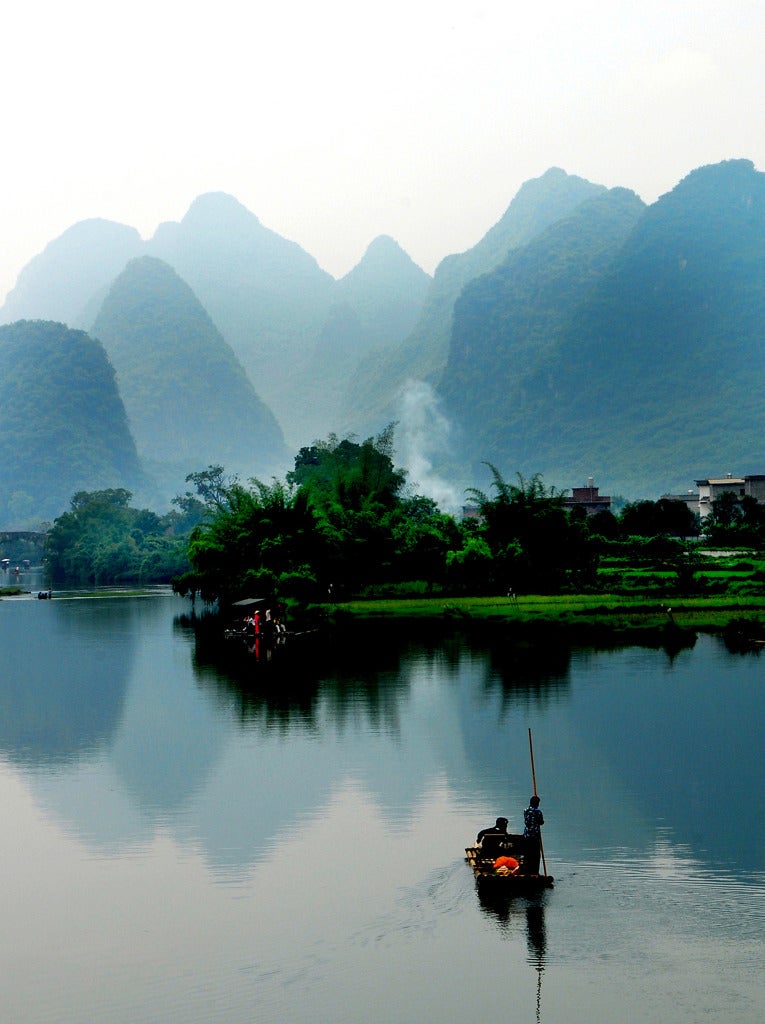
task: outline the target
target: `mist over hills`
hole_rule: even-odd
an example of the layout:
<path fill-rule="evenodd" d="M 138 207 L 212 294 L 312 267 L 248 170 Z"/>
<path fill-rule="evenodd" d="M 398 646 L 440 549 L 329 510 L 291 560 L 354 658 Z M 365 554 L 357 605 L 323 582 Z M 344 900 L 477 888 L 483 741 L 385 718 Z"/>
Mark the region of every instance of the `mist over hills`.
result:
<path fill-rule="evenodd" d="M 166 502 L 180 490 L 186 475 L 213 462 L 242 477 L 280 475 L 292 464 L 276 419 L 257 395 L 239 362 L 188 285 L 165 262 L 145 255 L 131 261 L 113 283 L 90 332 L 102 342 L 113 365 L 139 455 L 150 472 Z"/>
<path fill-rule="evenodd" d="M 449 367 L 440 384 L 449 410 L 461 424 L 462 453 L 473 462 L 486 458 L 525 473 L 539 471 L 561 487 L 584 483 L 589 474 L 614 483 L 629 496 L 655 496 L 666 490 L 686 490 L 695 478 L 732 472 L 757 473 L 765 467 L 765 345 L 765 177 L 742 159 L 697 169 L 635 219 L 635 202 L 620 194 L 608 205 L 621 207 L 621 227 L 612 225 L 610 261 L 602 232 L 592 234 L 594 210 L 581 207 L 571 221 L 531 244 L 489 278 L 473 282 L 456 305 Z M 571 292 L 572 274 L 588 273 Z M 540 260 L 540 245 L 553 243 L 551 252 Z"/>
<path fill-rule="evenodd" d="M 459 426 L 458 449 L 477 474 L 481 459 L 515 467 L 526 475 L 543 469 L 536 461 L 544 459 L 544 471 L 550 471 L 554 452 L 562 441 L 560 423 L 543 447 L 544 425 L 550 422 L 551 411 L 545 407 L 554 403 L 559 389 L 556 340 L 608 268 L 645 210 L 642 200 L 625 189 L 599 192 L 538 234 L 533 240 L 514 249 L 496 269 L 469 282 L 455 303 L 448 361 L 438 387 L 448 419 Z M 611 352 L 608 371 L 615 386 L 621 388 L 618 348 Z M 557 467 L 556 479 L 566 479 L 566 472 L 581 475 L 582 467 L 565 462 Z"/>
<path fill-rule="evenodd" d="M 349 418 L 369 426 L 397 417 L 400 410 L 399 399 L 407 381 L 415 379 L 436 383 L 444 370 L 448 356 L 454 305 L 465 285 L 472 280 L 494 269 L 513 250 L 529 241 L 551 224 L 565 216 L 587 199 L 604 191 L 604 186 L 593 184 L 557 168 L 551 168 L 540 177 L 524 184 L 513 199 L 504 215 L 475 246 L 463 253 L 447 256 L 438 266 L 425 298 L 419 319 L 402 343 L 385 354 L 377 353 L 360 367 L 349 394 Z"/>
<path fill-rule="evenodd" d="M 765 331 L 765 177 L 747 160 L 735 160 L 695 170 L 648 208 L 629 189 L 608 189 L 555 168 L 522 186 L 499 222 L 471 250 L 445 258 L 431 280 L 390 237 L 375 238 L 357 267 L 337 282 L 303 249 L 266 228 L 234 198 L 217 192 L 198 197 L 180 223 L 163 224 L 147 243 L 131 228 L 92 220 L 72 227 L 25 267 L 0 313 L 0 321 L 40 315 L 96 328 L 116 365 L 140 451 L 154 464 L 182 452 L 221 452 L 212 461 L 245 459 L 232 437 L 249 433 L 256 451 L 280 449 L 279 427 L 290 452 L 332 431 L 366 436 L 399 418 L 399 449 L 427 474 L 463 487 L 486 481 L 485 461 L 494 462 L 507 478 L 539 472 L 555 487 L 578 486 L 592 475 L 604 490 L 635 499 L 688 488 L 698 475 L 765 471 L 762 338 Z M 208 420 L 198 431 L 184 410 L 193 406 Z M 409 433 L 410 414 L 427 408 L 433 415 L 418 415 L 418 438 Z M 206 392 L 189 362 L 219 384 Z M 107 302 L 107 293 L 129 264 L 130 274 Z"/>
<path fill-rule="evenodd" d="M 259 220 L 234 198 L 222 193 L 209 193 L 195 200 L 180 223 L 163 223 L 146 246 L 147 253 L 167 261 L 190 286 L 236 354 L 263 400 L 270 406 L 284 425 L 294 416 L 303 417 L 303 409 L 290 408 L 295 379 L 307 363 L 332 301 L 334 281 L 303 248 L 264 227 Z"/>
<path fill-rule="evenodd" d="M 430 276 L 414 263 L 396 241 L 388 236 L 379 236 L 370 243 L 361 260 L 349 273 L 338 281 L 335 291 L 335 304 L 349 308 L 354 311 L 366 336 L 366 345 L 357 347 L 356 355 L 363 354 L 363 347 L 376 348 L 395 345 L 403 341 L 416 326 L 431 280 Z"/>
<path fill-rule="evenodd" d="M 139 491 L 146 483 L 111 366 L 102 345 L 84 333 L 51 321 L 21 321 L 0 327 L 0 462 L 4 471 L 5 485 L 0 494 L 0 520 L 6 528 L 16 528 L 54 518 L 68 507 L 74 492 L 120 486 Z"/>
<path fill-rule="evenodd" d="M 72 227 L 25 267 L 0 312 L 0 323 L 20 318 L 46 316 L 89 329 L 111 284 L 130 259 L 148 254 L 166 261 L 189 286 L 238 358 L 259 395 L 275 414 L 285 436 L 294 449 L 327 433 L 326 412 L 346 406 L 345 395 L 357 366 L 371 350 L 384 350 L 400 343 L 418 317 L 429 278 L 392 239 L 381 236 L 372 242 L 358 265 L 339 282 L 319 267 L 315 259 L 297 245 L 263 226 L 258 218 L 232 197 L 220 192 L 198 196 L 180 222 L 166 222 L 144 243 L 133 229 L 106 221 L 88 221 Z M 344 413 L 344 421 L 337 429 L 353 432 L 367 424 Z M 344 323 L 357 318 L 352 335 L 344 335 Z M 343 365 L 334 366 L 339 346 Z"/>
<path fill-rule="evenodd" d="M 367 362 L 383 357 L 409 335 L 418 320 L 431 279 L 404 251 L 394 240 L 386 236 L 380 236 L 370 244 L 358 265 L 336 283 L 335 302 L 329 310 L 307 366 L 295 379 L 295 389 L 305 407 L 310 408 L 315 422 L 306 437 L 322 437 L 329 431 L 363 434 L 376 433 L 392 418 L 371 417 L 369 408 L 354 402 L 357 370 Z M 377 375 L 378 387 L 390 389 L 389 377 L 384 373 Z"/>
<path fill-rule="evenodd" d="M 102 219 L 95 218 L 77 223 L 51 242 L 22 269 L 15 286 L 9 293 L 0 312 L 0 322 L 5 323 L 23 319 L 46 319 L 64 323 L 71 327 L 87 330 L 96 312 L 100 299 L 128 261 L 141 253 L 143 243 L 137 229 Z"/>

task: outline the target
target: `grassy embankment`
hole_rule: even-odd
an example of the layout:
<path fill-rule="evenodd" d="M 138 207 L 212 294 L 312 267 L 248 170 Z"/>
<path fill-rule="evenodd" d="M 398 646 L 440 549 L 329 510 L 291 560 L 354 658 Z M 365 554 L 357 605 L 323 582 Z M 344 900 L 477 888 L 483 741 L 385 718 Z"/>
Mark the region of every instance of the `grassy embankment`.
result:
<path fill-rule="evenodd" d="M 737 553 L 724 559 L 700 555 L 692 573 L 681 579 L 674 567 L 634 565 L 614 559 L 603 563 L 594 586 L 584 593 L 566 593 L 557 595 L 479 596 L 379 595 L 334 605 L 334 614 L 360 619 L 434 620 L 440 618 L 479 623 L 504 623 L 512 627 L 551 627 L 583 633 L 608 633 L 612 634 L 649 633 L 676 627 L 682 630 L 720 632 L 733 621 L 765 622 L 765 559 Z"/>

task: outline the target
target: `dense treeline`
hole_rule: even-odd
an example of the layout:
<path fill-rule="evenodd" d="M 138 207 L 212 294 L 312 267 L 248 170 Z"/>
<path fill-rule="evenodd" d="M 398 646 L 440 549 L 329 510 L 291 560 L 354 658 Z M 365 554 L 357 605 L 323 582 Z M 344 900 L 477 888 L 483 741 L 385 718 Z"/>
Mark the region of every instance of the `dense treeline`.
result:
<path fill-rule="evenodd" d="M 476 514 L 457 520 L 408 487 L 406 473 L 393 464 L 393 424 L 376 437 L 360 442 L 335 436 L 300 449 L 285 480 L 242 482 L 215 464 L 186 478 L 194 489 L 174 499 L 174 510 L 164 515 L 130 507 L 130 491 L 116 489 L 75 494 L 69 511 L 56 520 L 47 539 L 46 555 L 53 582 L 173 581 L 176 591 L 224 606 L 242 597 L 270 594 L 303 602 L 319 602 L 384 591 L 487 594 L 581 592 L 615 586 L 614 566 L 646 567 L 664 575 L 666 588 L 699 589 L 694 539 L 699 535 L 699 520 L 684 503 L 667 499 L 629 503 L 616 515 L 608 510 L 593 516 L 566 506 L 565 493 L 546 486 L 539 475 L 511 483 L 492 465 L 489 493 L 473 488 L 466 495 Z M 716 500 L 704 524 L 705 538 L 714 545 L 765 547 L 765 506 L 727 494 Z"/>
<path fill-rule="evenodd" d="M 334 436 L 300 450 L 285 481 L 243 483 L 226 477 L 220 465 L 190 476 L 207 513 L 192 534 L 188 550 L 192 569 L 174 583 L 179 592 L 226 604 L 242 597 L 276 592 L 282 597 L 318 601 L 399 588 L 458 593 L 552 592 L 597 587 L 597 568 L 604 553 L 629 552 L 632 557 L 676 559 L 678 579 L 687 564 L 683 542 L 671 538 L 698 534 L 698 521 L 681 502 L 646 502 L 626 507 L 619 519 L 609 512 L 589 519 L 582 510 L 566 508 L 564 492 L 546 487 L 539 475 L 510 484 L 493 465 L 491 494 L 472 488 L 468 493 L 477 514 L 459 520 L 441 512 L 432 500 L 408 490 L 405 473 L 393 465 L 393 425 L 376 438 L 359 443 Z M 661 537 L 651 548 L 645 537 Z M 630 536 L 649 530 L 638 542 Z"/>
<path fill-rule="evenodd" d="M 48 534 L 45 551 L 46 563 L 52 583 L 57 586 L 64 583 L 99 584 L 131 582 L 167 582 L 188 568 L 187 545 L 191 530 L 202 516 L 202 502 L 178 499 L 178 509 L 161 516 L 147 509 L 138 509 L 130 507 L 131 491 L 121 488 L 79 493 L 71 499 L 70 510 L 57 518 Z"/>

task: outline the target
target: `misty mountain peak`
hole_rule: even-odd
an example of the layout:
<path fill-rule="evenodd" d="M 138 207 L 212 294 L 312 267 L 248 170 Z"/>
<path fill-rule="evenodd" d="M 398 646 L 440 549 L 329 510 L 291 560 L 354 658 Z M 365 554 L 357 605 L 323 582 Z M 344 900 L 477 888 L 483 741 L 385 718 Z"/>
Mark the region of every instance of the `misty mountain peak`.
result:
<path fill-rule="evenodd" d="M 255 215 L 234 197 L 224 192 L 209 192 L 195 198 L 180 222 L 169 221 L 161 223 L 149 243 L 150 250 L 159 250 L 160 254 L 178 243 L 179 239 L 206 239 L 208 244 L 213 243 L 239 248 L 255 246 L 262 236 L 270 234 Z"/>
<path fill-rule="evenodd" d="M 744 222 L 750 220 L 762 207 L 765 200 L 765 174 L 756 170 L 752 161 L 747 159 L 725 160 L 716 164 L 702 166 L 692 171 L 669 192 L 660 197 L 654 207 L 660 217 L 668 210 L 700 206 L 716 211 L 714 216 L 720 216 L 724 209 L 728 215 L 738 215 Z"/>
<path fill-rule="evenodd" d="M 272 471 L 287 461 L 283 438 L 271 411 L 263 404 L 233 352 L 188 284 L 165 261 L 144 255 L 130 262 L 114 283 L 103 304 L 91 331 L 103 344 L 114 367 L 139 452 L 160 476 L 178 479 L 202 464 L 218 463 L 247 476 Z"/>
<path fill-rule="evenodd" d="M 371 242 L 360 261 L 339 283 L 341 293 L 351 290 L 362 280 L 370 284 L 374 283 L 378 285 L 389 282 L 406 280 L 409 285 L 415 281 L 426 284 L 430 281 L 430 276 L 417 265 L 399 244 L 389 235 L 379 235 Z"/>
<path fill-rule="evenodd" d="M 88 319 L 85 309 L 93 294 L 107 287 L 129 259 L 138 254 L 143 244 L 139 232 L 134 228 L 101 218 L 91 218 L 76 223 L 51 242 L 22 269 L 15 287 L 8 295 L 0 314 L 0 322 L 9 322 L 21 319 L 44 319 L 65 323 L 73 327 L 86 327 Z"/>
<path fill-rule="evenodd" d="M 412 263 L 411 258 L 395 239 L 388 235 L 383 234 L 376 237 L 369 245 L 361 261 L 372 264 L 379 263 L 388 263 L 395 260 Z"/>
<path fill-rule="evenodd" d="M 256 226 L 261 226 L 259 219 L 237 199 L 229 194 L 221 191 L 202 194 L 193 200 L 183 220 L 185 226 L 206 227 L 214 226 L 218 230 L 225 230 L 245 224 L 252 228 Z"/>

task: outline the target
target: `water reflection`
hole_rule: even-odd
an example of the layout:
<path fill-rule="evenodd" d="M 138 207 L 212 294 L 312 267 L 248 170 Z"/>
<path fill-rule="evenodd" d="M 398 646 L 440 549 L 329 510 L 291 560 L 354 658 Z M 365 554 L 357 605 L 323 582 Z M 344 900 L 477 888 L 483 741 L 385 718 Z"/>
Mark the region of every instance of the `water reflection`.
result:
<path fill-rule="evenodd" d="M 89 606 L 57 601 L 8 601 L 3 601 L 1 638 L 3 671 L 0 675 L 0 750 L 11 760 L 21 764 L 41 766 L 67 762 L 97 748 L 107 746 L 113 740 L 122 712 L 135 648 L 134 605 L 107 600 Z"/>
<path fill-rule="evenodd" d="M 408 689 L 406 674 L 402 672 L 403 651 L 390 643 L 378 644 L 359 633 L 352 641 L 318 637 L 314 634 L 290 637 L 283 643 L 271 648 L 267 657 L 253 658 L 248 645 L 237 638 L 222 641 L 219 630 L 213 626 L 194 629 L 193 666 L 195 676 L 221 707 L 234 708 L 240 724 L 284 731 L 316 729 L 320 720 L 341 730 L 362 711 L 371 724 L 396 733 L 400 728 L 399 706 Z M 188 618 L 179 617 L 175 628 L 188 631 L 194 624 Z"/>
<path fill-rule="evenodd" d="M 484 915 L 496 923 L 499 934 L 510 939 L 522 928 L 525 934 L 527 954 L 526 961 L 535 971 L 536 999 L 536 1018 L 537 1024 L 542 1021 L 542 982 L 545 969 L 548 941 L 545 915 L 547 895 L 543 894 L 532 899 L 515 897 L 503 891 L 500 886 L 482 885 L 476 881 L 476 891 L 481 910 Z"/>
<path fill-rule="evenodd" d="M 14 983 L 13 1020 L 253 1020 L 390 1022 L 424 1016 L 447 1021 L 504 1015 L 574 1022 L 660 1017 L 668 1005 L 683 1024 L 705 1017 L 745 1024 L 762 1017 L 763 920 L 765 913 L 765 828 L 756 806 L 764 783 L 760 741 L 765 724 L 761 658 L 730 656 L 720 642 L 702 636 L 693 650 L 573 650 L 551 644 L 510 649 L 507 636 L 487 640 L 472 634 L 362 630 L 358 638 L 285 645 L 271 660 L 257 663 L 191 632 L 177 614 L 179 602 L 125 601 L 0 604 L 0 647 L 13 661 L 0 680 L 3 800 L 11 826 L 6 847 L 6 962 L 33 965 Z M 515 827 L 530 794 L 527 731 L 531 726 L 545 817 L 545 852 L 557 888 L 540 898 L 512 900 L 478 891 L 462 852 L 479 827 L 505 811 Z M 57 640 L 29 695 L 22 691 L 39 635 Z"/>
<path fill-rule="evenodd" d="M 476 881 L 476 893 L 482 912 L 496 923 L 500 932 L 506 935 L 521 925 L 525 928 L 529 961 L 539 966 L 543 965 L 547 947 L 547 939 L 545 921 L 545 903 L 547 898 L 545 894 L 533 898 L 519 897 L 503 891 L 501 886 L 493 885 L 483 885 Z"/>
<path fill-rule="evenodd" d="M 176 629 L 194 631 L 194 668 L 197 678 L 219 694 L 227 705 L 233 696 L 241 722 L 302 728 L 315 725 L 320 706 L 331 709 L 331 718 L 340 725 L 351 708 L 354 714 L 363 707 L 371 722 L 397 723 L 399 703 L 406 699 L 412 664 L 438 669 L 440 678 L 458 681 L 469 662 L 472 676 L 490 696 L 495 689 L 502 693 L 503 705 L 530 702 L 543 707 L 568 687 L 571 650 L 564 644 L 517 642 L 497 631 L 452 629 L 444 636 L 442 624 L 426 623 L 414 631 L 377 624 L 359 624 L 346 635 L 336 633 L 290 637 L 282 644 L 266 646 L 255 657 L 248 644 L 237 639 L 221 642 L 220 631 L 213 619 L 203 625 L 184 615 L 176 620 Z"/>
<path fill-rule="evenodd" d="M 659 827 L 668 842 L 736 873 L 765 871 L 765 822 L 750 810 L 765 781 L 758 751 L 765 722 L 758 656 L 732 657 L 711 637 L 676 655 L 640 648 L 596 652 L 546 644 L 510 644 L 508 636 L 427 626 L 408 636 L 401 630 L 364 627 L 347 636 L 293 638 L 261 664 L 205 629 L 193 631 L 172 601 L 107 600 L 2 603 L 1 634 L 6 670 L 0 679 L 0 750 L 17 765 L 58 769 L 61 781 L 46 786 L 63 815 L 96 837 L 101 826 L 112 842 L 119 826 L 103 809 L 115 780 L 141 816 L 193 829 L 212 860 L 246 865 L 289 823 L 327 804 L 350 777 L 394 820 L 410 819 L 433 779 L 448 787 L 455 800 L 509 817 L 514 832 L 530 793 L 527 728 L 533 726 L 553 874 L 555 858 L 579 860 L 584 849 L 610 849 L 614 838 L 650 857 Z M 66 782 L 62 769 L 97 751 L 108 761 L 109 772 L 98 777 L 102 793 Z M 258 738 L 251 752 L 237 743 L 241 733 Z M 272 781 L 252 790 L 252 775 Z"/>

